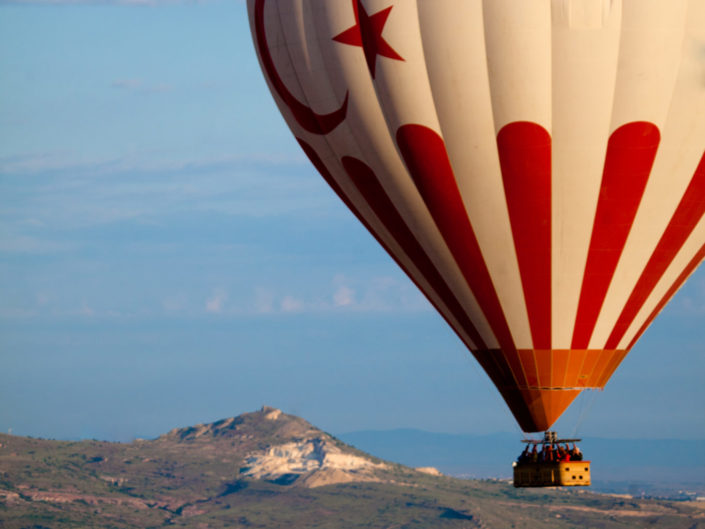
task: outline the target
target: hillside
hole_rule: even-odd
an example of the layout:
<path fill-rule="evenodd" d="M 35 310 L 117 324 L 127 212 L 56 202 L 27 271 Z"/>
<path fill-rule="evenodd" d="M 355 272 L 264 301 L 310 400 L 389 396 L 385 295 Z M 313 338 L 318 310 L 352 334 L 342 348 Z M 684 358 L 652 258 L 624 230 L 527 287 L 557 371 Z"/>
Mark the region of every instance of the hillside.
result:
<path fill-rule="evenodd" d="M 705 510 L 700 502 L 674 502 L 629 499 L 596 494 L 583 490 L 516 490 L 506 481 L 456 479 L 379 460 L 345 444 L 300 418 L 268 408 L 212 423 L 173 430 L 153 440 L 138 440 L 130 444 L 93 441 L 65 442 L 0 435 L 0 526 L 7 529 L 112 528 L 152 528 L 170 526 L 200 529 L 234 527 L 316 527 L 320 528 L 385 527 L 567 528 L 576 526 L 610 528 L 657 526 L 661 528 L 705 528 Z"/>

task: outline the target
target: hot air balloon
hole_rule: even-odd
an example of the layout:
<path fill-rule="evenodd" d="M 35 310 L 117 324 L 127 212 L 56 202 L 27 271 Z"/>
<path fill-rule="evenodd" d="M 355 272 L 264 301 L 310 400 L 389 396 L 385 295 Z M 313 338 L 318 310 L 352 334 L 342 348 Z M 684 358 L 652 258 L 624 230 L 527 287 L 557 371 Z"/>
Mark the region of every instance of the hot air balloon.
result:
<path fill-rule="evenodd" d="M 705 2 L 699 0 L 309 0 L 247 0 L 255 47 L 272 96 L 300 145 L 323 178 L 432 303 L 486 371 L 524 432 L 546 431 L 583 389 L 603 387 L 638 338 L 705 256 Z"/>

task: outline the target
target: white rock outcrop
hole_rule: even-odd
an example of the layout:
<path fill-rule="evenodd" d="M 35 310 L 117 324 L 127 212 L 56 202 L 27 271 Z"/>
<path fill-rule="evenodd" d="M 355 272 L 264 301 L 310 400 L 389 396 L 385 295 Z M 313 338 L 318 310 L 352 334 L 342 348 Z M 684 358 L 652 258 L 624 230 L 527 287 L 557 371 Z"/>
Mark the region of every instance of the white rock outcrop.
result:
<path fill-rule="evenodd" d="M 419 472 L 435 476 L 441 476 L 443 475 L 439 470 L 434 467 L 416 467 L 415 470 Z"/>
<path fill-rule="evenodd" d="M 244 475 L 257 479 L 274 480 L 286 475 L 299 475 L 310 474 L 307 478 L 308 486 L 317 486 L 327 484 L 354 481 L 374 481 L 373 470 L 387 468 L 386 464 L 373 462 L 368 459 L 344 452 L 328 440 L 317 438 L 292 442 L 272 447 L 265 451 L 252 453 L 245 459 L 246 466 L 242 471 Z M 317 475 L 317 479 L 310 479 L 313 473 Z"/>
<path fill-rule="evenodd" d="M 263 408 L 263 412 L 265 413 L 264 418 L 267 420 L 276 420 L 282 415 L 282 411 L 278 409 L 268 408 Z"/>

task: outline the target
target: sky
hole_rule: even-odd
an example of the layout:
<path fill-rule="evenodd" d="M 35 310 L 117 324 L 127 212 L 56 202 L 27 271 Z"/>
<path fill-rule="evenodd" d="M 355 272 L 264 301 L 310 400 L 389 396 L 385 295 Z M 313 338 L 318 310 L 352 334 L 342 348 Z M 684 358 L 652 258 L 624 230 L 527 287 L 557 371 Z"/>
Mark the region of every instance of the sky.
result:
<path fill-rule="evenodd" d="M 333 194 L 305 158 L 277 112 L 256 61 L 243 1 L 90 0 L 0 1 L 0 432 L 60 439 L 94 438 L 120 441 L 154 437 L 175 427 L 217 420 L 270 405 L 301 416 L 332 434 L 369 429 L 409 428 L 454 433 L 521 432 L 486 375 L 420 293 Z M 701 266 L 644 335 L 602 392 L 587 392 L 557 424 L 558 431 L 588 436 L 705 439 L 705 270 Z"/>

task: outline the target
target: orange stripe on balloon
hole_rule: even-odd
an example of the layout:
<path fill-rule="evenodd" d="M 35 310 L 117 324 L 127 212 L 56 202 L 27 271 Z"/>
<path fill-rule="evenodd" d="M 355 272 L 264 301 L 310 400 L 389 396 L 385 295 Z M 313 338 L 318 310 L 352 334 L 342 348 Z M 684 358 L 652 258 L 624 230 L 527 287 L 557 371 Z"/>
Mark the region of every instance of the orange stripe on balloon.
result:
<path fill-rule="evenodd" d="M 588 380 L 588 387 L 599 387 L 604 372 L 615 355 L 616 351 L 604 349 L 606 350 L 601 350 L 594 368 Z"/>
<path fill-rule="evenodd" d="M 583 387 L 586 385 L 580 383 L 582 379 L 582 370 L 587 354 L 587 350 L 583 349 L 571 349 L 569 352 L 569 363 L 567 368 L 565 381 L 564 384 L 567 387 Z"/>
<path fill-rule="evenodd" d="M 583 363 L 580 372 L 580 374 L 577 386 L 580 387 L 592 387 L 590 383 L 592 379 L 593 372 L 602 352 L 601 350 L 587 349 Z"/>
<path fill-rule="evenodd" d="M 613 353 L 607 366 L 604 370 L 600 377 L 596 382 L 596 386 L 600 388 L 604 387 L 611 376 L 626 356 L 628 351 L 626 350 L 614 350 Z"/>
<path fill-rule="evenodd" d="M 579 350 L 555 349 L 519 349 L 518 353 L 523 362 L 524 368 L 527 375 L 527 385 L 518 387 L 522 389 L 542 390 L 552 389 L 598 388 L 605 385 L 607 373 L 611 374 L 626 355 L 626 350 L 587 349 Z"/>
<path fill-rule="evenodd" d="M 553 370 L 554 370 L 552 358 L 553 355 L 551 349 L 534 349 L 534 358 L 538 375 L 539 386 L 544 387 L 557 387 L 553 380 Z"/>
<path fill-rule="evenodd" d="M 630 231 L 650 173 L 660 140 L 659 130 L 654 124 L 647 122 L 633 122 L 623 125 L 612 133 L 608 144 L 600 192 L 580 296 L 572 341 L 572 348 L 587 348 L 610 284 Z"/>
<path fill-rule="evenodd" d="M 566 385 L 567 372 L 570 359 L 570 350 L 551 350 L 551 372 L 550 387 L 560 387 Z"/>
<path fill-rule="evenodd" d="M 529 410 L 528 417 L 514 413 L 515 417 L 519 423 L 523 431 L 532 432 L 543 431 L 550 428 L 581 391 L 576 389 L 522 389 L 520 392 L 525 403 Z"/>

